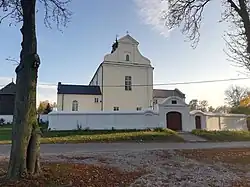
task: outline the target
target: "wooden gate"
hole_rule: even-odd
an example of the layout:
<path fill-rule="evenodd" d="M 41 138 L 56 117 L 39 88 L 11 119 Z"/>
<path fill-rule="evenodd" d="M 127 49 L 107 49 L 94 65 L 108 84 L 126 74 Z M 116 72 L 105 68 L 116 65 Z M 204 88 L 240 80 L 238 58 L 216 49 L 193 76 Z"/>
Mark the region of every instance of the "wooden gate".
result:
<path fill-rule="evenodd" d="M 181 131 L 182 129 L 182 117 L 181 113 L 177 112 L 169 112 L 166 114 L 167 128 L 168 128 L 175 131 Z"/>

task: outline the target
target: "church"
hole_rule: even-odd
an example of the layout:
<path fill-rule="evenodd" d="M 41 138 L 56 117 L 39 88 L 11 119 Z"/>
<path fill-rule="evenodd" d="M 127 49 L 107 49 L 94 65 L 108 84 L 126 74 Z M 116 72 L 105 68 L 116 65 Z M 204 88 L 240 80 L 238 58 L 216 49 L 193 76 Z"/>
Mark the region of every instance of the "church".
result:
<path fill-rule="evenodd" d="M 118 40 L 117 38 L 113 45 L 110 53 L 104 56 L 104 60 L 99 66 L 93 76 L 88 85 L 76 85 L 64 84 L 60 82 L 58 83 L 57 92 L 57 111 L 73 111 L 88 112 L 107 111 L 136 111 L 150 109 L 156 109 L 160 103 L 172 96 L 177 96 L 185 102 L 185 94 L 177 89 L 171 90 L 153 89 L 153 74 L 154 68 L 150 60 L 146 57 L 142 55 L 138 47 L 140 43 L 128 34 Z M 172 104 L 177 104 L 177 101 L 172 100 Z"/>

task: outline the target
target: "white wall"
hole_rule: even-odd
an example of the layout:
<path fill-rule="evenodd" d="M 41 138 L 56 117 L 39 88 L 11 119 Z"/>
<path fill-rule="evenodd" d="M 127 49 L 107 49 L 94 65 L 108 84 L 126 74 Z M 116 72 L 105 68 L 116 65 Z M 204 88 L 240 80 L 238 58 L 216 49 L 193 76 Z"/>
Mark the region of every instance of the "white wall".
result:
<path fill-rule="evenodd" d="M 188 106 L 181 98 L 176 96 L 173 96 L 166 99 L 160 104 L 158 104 L 159 110 L 159 116 L 160 124 L 164 124 L 164 127 L 168 127 L 166 116 L 168 112 L 178 112 L 181 114 L 182 120 L 181 118 L 182 124 L 182 131 L 191 131 L 195 128 L 194 124 L 191 120 L 190 115 L 190 111 Z M 177 102 L 177 104 L 171 104 L 172 100 L 176 100 Z"/>
<path fill-rule="evenodd" d="M 206 113 L 199 111 L 192 111 L 191 114 L 191 120 L 195 125 L 195 116 L 201 116 L 201 121 L 202 129 L 211 130 L 248 130 L 247 125 L 247 117 L 249 116 L 242 114 L 226 114 L 210 113 Z"/>
<path fill-rule="evenodd" d="M 6 121 L 3 123 L 12 123 L 13 119 L 13 115 L 0 115 L 0 119 L 4 119 Z"/>
<path fill-rule="evenodd" d="M 72 103 L 74 100 L 78 101 L 78 110 L 83 112 L 86 111 L 100 111 L 101 109 L 101 95 L 85 95 L 67 94 L 57 94 L 57 107 L 58 111 L 62 111 L 62 102 L 63 104 L 63 111 L 67 111 L 68 112 L 72 111 Z M 98 103 L 95 103 L 95 98 L 98 98 Z"/>
<path fill-rule="evenodd" d="M 77 125 L 79 125 L 83 128 L 98 129 L 112 129 L 112 127 L 116 129 L 142 129 L 159 127 L 158 122 L 158 113 L 151 111 L 124 112 L 97 112 L 93 113 L 89 112 L 88 113 L 76 112 L 64 112 L 52 112 L 48 115 L 49 123 L 49 127 L 52 130 L 70 130 L 77 129 Z"/>
<path fill-rule="evenodd" d="M 5 123 L 12 123 L 13 121 L 13 115 L 0 115 L 0 119 L 4 119 L 5 121 Z M 46 114 L 42 115 L 40 115 L 40 120 L 41 118 L 44 122 L 48 121 L 48 115 Z"/>
<path fill-rule="evenodd" d="M 115 112 L 106 112 L 102 111 L 98 112 L 55 112 L 57 111 L 51 112 L 48 116 L 49 123 L 49 127 L 53 130 L 71 130 L 77 128 L 77 124 L 81 125 L 84 130 L 84 128 L 97 129 L 110 129 L 113 127 L 116 129 L 140 129 L 161 127 L 162 128 L 166 128 L 168 127 L 166 115 L 170 112 L 177 112 L 181 113 L 182 131 L 191 131 L 196 129 L 195 120 L 195 116 L 201 116 L 201 125 L 202 129 L 211 130 L 247 130 L 247 124 L 246 120 L 247 116 L 242 114 L 224 114 L 204 113 L 200 111 L 190 111 L 188 105 L 180 97 L 173 96 L 164 100 L 159 106 L 159 110 L 134 111 L 128 112 L 121 111 Z M 178 104 L 172 104 L 172 100 L 176 100 Z"/>
<path fill-rule="evenodd" d="M 39 120 L 43 120 L 41 121 L 46 122 L 48 121 L 48 114 L 43 114 L 39 116 Z"/>
<path fill-rule="evenodd" d="M 200 116 L 201 120 L 201 129 L 206 129 L 207 118 L 204 114 L 203 112 L 199 111 L 194 111 L 196 112 L 191 111 L 190 114 L 190 123 L 195 125 L 192 127 L 195 129 L 196 129 L 196 125 L 195 118 L 196 116 Z"/>

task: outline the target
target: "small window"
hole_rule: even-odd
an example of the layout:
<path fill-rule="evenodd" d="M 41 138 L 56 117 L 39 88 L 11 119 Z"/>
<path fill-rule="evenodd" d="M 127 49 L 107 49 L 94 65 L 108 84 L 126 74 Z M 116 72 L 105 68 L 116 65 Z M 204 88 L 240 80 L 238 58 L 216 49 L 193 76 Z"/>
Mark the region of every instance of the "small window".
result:
<path fill-rule="evenodd" d="M 78 111 L 78 101 L 74 100 L 72 103 L 72 111 Z"/>
<path fill-rule="evenodd" d="M 125 90 L 127 91 L 131 91 L 132 89 L 132 77 L 130 76 L 125 76 Z"/>
<path fill-rule="evenodd" d="M 94 100 L 95 103 L 98 103 L 99 101 L 98 97 L 97 99 L 96 97 Z"/>
<path fill-rule="evenodd" d="M 137 111 L 141 111 L 142 109 L 142 107 L 137 107 L 136 109 Z"/>
<path fill-rule="evenodd" d="M 154 101 L 154 104 L 158 104 L 158 100 L 156 98 Z"/>
<path fill-rule="evenodd" d="M 177 104 L 177 100 L 172 100 L 172 104 Z"/>
<path fill-rule="evenodd" d="M 113 110 L 115 111 L 119 111 L 119 107 L 114 107 Z"/>
<path fill-rule="evenodd" d="M 130 61 L 130 58 L 128 54 L 126 56 L 126 61 Z"/>

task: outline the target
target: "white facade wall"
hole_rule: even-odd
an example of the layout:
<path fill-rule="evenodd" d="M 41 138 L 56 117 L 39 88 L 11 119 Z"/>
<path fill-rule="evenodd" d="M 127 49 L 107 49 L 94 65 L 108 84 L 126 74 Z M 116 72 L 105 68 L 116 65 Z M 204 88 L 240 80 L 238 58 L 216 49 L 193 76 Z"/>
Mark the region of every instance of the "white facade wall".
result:
<path fill-rule="evenodd" d="M 83 111 L 81 112 L 88 111 L 100 111 L 101 109 L 101 102 L 100 102 L 102 98 L 101 95 L 85 95 L 67 94 L 57 94 L 57 110 L 60 111 L 64 111 L 68 112 L 72 111 L 72 103 L 74 100 L 78 101 L 78 111 Z M 98 102 L 96 104 L 95 99 L 96 98 L 98 98 Z"/>
<path fill-rule="evenodd" d="M 78 124 L 83 129 L 87 128 L 92 129 L 113 129 L 111 128 L 120 129 L 140 129 L 153 128 L 158 127 L 158 113 L 151 111 L 140 111 L 136 112 L 97 112 L 93 113 L 89 112 L 88 113 L 76 112 L 53 112 L 49 114 L 49 127 L 52 130 L 70 130 L 77 129 Z"/>
<path fill-rule="evenodd" d="M 122 65 L 118 63 L 103 63 L 103 74 L 104 79 L 103 84 L 108 86 L 103 86 L 103 105 L 104 111 L 112 111 L 114 107 L 119 107 L 119 111 L 131 111 L 136 110 L 137 107 L 141 107 L 143 109 L 148 109 L 152 107 L 153 98 L 153 71 L 152 67 L 148 66 L 126 65 Z M 144 86 L 132 86 L 132 90 L 130 91 L 125 90 L 125 76 L 131 76 L 132 80 L 132 85 L 146 85 Z"/>
<path fill-rule="evenodd" d="M 107 62 L 121 62 L 126 63 L 130 62 L 131 63 L 135 63 L 143 65 L 150 65 L 150 60 L 142 55 L 139 50 L 138 47 L 139 43 L 129 35 L 127 35 L 122 38 L 118 40 L 118 48 L 113 52 L 115 53 L 108 54 L 104 57 L 104 61 Z M 126 61 L 126 55 L 129 55 L 129 61 Z"/>
<path fill-rule="evenodd" d="M 112 111 L 114 107 L 119 107 L 119 111 L 131 111 L 136 110 L 137 107 L 141 107 L 143 109 L 147 109 L 152 108 L 153 104 L 153 68 L 149 59 L 143 56 L 140 52 L 138 48 L 139 43 L 130 36 L 126 34 L 126 36 L 118 40 L 118 47 L 112 54 L 107 54 L 104 58 L 104 62 L 102 63 L 103 81 L 102 80 L 104 87 L 102 88 L 103 100 L 103 107 L 104 111 Z M 131 76 L 132 80 L 132 85 L 145 85 L 143 86 L 133 86 L 131 91 L 125 91 L 125 76 Z M 129 59 L 125 59 L 128 54 Z"/>
<path fill-rule="evenodd" d="M 101 87 L 102 86 L 102 82 L 103 76 L 102 77 L 103 73 L 103 67 L 101 63 L 100 65 L 97 69 L 97 70 L 94 75 L 92 79 L 89 84 L 90 85 L 99 85 Z"/>

